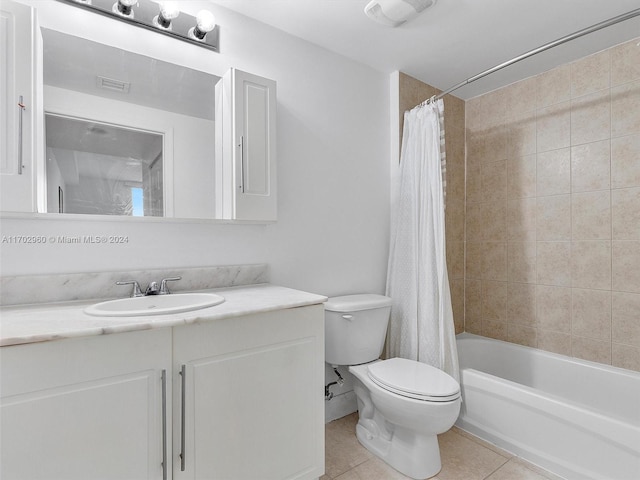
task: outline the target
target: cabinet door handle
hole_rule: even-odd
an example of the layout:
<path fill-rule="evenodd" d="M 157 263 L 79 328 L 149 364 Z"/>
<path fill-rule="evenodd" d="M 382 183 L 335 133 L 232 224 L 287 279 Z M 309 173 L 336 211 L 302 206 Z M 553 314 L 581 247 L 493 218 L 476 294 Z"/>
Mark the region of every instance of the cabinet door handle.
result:
<path fill-rule="evenodd" d="M 167 420 L 166 411 L 167 407 L 166 396 L 166 390 L 167 382 L 166 371 L 164 368 L 162 371 L 162 440 L 162 460 L 163 476 L 163 480 L 167 480 L 168 476 L 167 453 Z"/>
<path fill-rule="evenodd" d="M 185 428 L 186 412 L 186 365 L 182 364 L 180 373 L 181 377 L 181 451 L 180 455 L 181 463 L 181 471 L 185 472 L 185 454 L 186 432 Z"/>
<path fill-rule="evenodd" d="M 244 150 L 244 136 L 241 136 L 240 149 L 241 147 L 240 158 L 240 182 L 239 189 L 240 189 L 243 194 L 245 190 L 244 185 L 245 173 Z"/>
<path fill-rule="evenodd" d="M 24 104 L 23 96 L 20 94 L 18 105 L 19 108 L 18 125 L 18 174 L 22 176 L 23 164 L 23 113 L 26 107 Z"/>

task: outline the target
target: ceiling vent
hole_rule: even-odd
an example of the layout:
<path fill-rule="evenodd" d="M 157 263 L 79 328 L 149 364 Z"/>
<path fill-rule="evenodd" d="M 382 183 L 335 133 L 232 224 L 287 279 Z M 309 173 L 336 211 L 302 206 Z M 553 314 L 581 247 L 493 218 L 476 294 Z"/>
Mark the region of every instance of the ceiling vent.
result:
<path fill-rule="evenodd" d="M 415 17 L 421 12 L 427 8 L 435 4 L 436 0 L 373 0 L 366 5 L 364 10 L 367 16 L 378 22 L 387 26 L 396 27 Z"/>
<path fill-rule="evenodd" d="M 126 94 L 129 92 L 130 84 L 129 82 L 125 82 L 100 76 L 97 76 L 96 79 L 97 83 L 97 87 Z"/>

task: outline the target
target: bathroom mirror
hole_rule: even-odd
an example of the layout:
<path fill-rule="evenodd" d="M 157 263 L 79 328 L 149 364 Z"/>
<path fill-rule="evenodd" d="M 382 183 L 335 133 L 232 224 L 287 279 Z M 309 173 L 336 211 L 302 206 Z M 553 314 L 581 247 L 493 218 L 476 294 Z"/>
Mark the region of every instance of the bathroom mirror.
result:
<path fill-rule="evenodd" d="M 105 215 L 152 216 L 211 219 L 215 217 L 214 112 L 215 86 L 220 77 L 59 32 L 43 28 L 43 104 L 45 115 L 45 153 L 44 172 L 39 173 L 39 183 L 46 186 L 46 212 Z"/>

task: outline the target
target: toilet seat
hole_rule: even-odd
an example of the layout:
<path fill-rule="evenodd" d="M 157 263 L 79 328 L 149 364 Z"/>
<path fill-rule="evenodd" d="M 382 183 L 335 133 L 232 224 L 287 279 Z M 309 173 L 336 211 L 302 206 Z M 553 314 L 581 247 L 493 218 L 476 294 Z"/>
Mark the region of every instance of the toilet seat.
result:
<path fill-rule="evenodd" d="M 368 377 L 379 386 L 384 389 L 402 396 L 424 401 L 437 402 L 446 402 L 454 400 L 460 397 L 460 386 L 453 378 L 444 372 L 432 366 L 412 360 L 400 358 L 394 358 L 373 363 L 368 366 Z"/>

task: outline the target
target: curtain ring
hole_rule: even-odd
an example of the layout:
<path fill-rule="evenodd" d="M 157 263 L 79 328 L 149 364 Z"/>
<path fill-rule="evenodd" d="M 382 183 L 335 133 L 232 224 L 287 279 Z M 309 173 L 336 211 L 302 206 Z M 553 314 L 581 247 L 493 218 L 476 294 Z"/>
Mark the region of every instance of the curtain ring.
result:
<path fill-rule="evenodd" d="M 427 99 L 420 104 L 421 107 L 431 104 L 433 104 L 436 98 L 436 95 L 433 95 L 433 96 Z"/>

